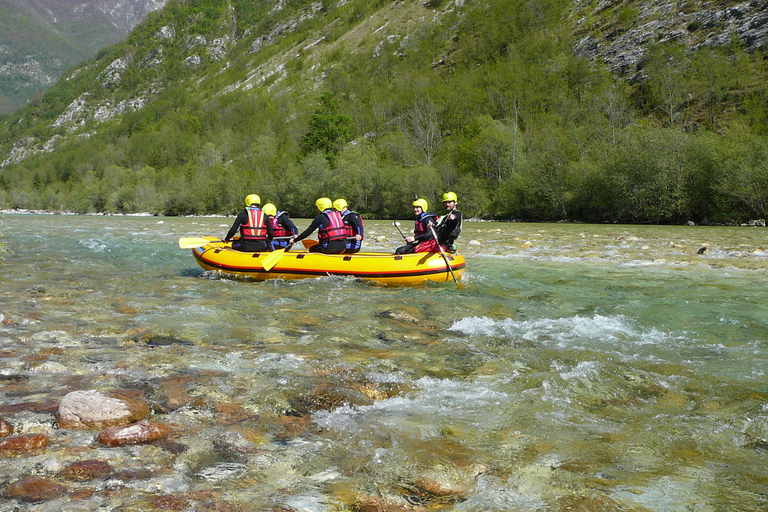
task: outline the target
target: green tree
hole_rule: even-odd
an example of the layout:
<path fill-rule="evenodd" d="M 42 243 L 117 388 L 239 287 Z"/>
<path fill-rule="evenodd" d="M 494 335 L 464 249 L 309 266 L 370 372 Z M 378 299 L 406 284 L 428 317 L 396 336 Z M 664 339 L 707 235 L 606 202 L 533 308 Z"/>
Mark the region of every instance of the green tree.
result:
<path fill-rule="evenodd" d="M 319 106 L 310 118 L 308 124 L 308 132 L 302 137 L 300 145 L 302 153 L 305 157 L 319 151 L 323 154 L 331 167 L 335 166 L 344 144 L 351 139 L 350 127 L 352 123 L 351 117 L 339 113 L 339 102 L 333 93 L 326 91 L 319 98 Z"/>

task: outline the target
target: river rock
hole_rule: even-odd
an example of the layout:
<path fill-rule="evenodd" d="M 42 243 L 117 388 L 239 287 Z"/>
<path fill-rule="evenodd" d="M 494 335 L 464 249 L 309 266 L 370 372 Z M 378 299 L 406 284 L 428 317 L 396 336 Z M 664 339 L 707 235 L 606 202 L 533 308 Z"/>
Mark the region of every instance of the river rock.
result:
<path fill-rule="evenodd" d="M 145 420 L 135 424 L 126 426 L 116 426 L 108 428 L 100 433 L 95 439 L 100 443 L 110 447 L 137 444 L 142 444 L 152 442 L 163 438 L 170 433 L 170 427 L 162 423 Z"/>
<path fill-rule="evenodd" d="M 86 460 L 73 463 L 60 473 L 60 477 L 71 480 L 81 481 L 99 478 L 107 478 L 112 472 L 112 467 L 108 462 L 99 460 Z"/>
<path fill-rule="evenodd" d="M 122 397 L 113 397 L 92 389 L 91 391 L 75 391 L 68 394 L 61 400 L 56 415 L 58 425 L 62 428 L 101 428 L 132 423 L 141 420 L 149 414 L 149 405 L 145 402 L 138 399 Z"/>
<path fill-rule="evenodd" d="M 245 420 L 258 418 L 257 414 L 236 403 L 223 403 L 216 405 L 214 412 L 214 420 L 217 424 L 226 425 L 231 425 L 245 421 Z"/>
<path fill-rule="evenodd" d="M 12 437 L 8 437 L 0 441 L 0 452 L 26 452 L 47 447 L 49 444 L 49 439 L 46 435 L 40 434 L 33 434 L 29 435 L 25 435 Z"/>
<path fill-rule="evenodd" d="M 25 502 L 36 502 L 45 501 L 57 498 L 66 493 L 66 487 L 50 479 L 33 476 L 16 481 L 10 484 L 6 490 L 6 496 L 19 499 Z"/>
<path fill-rule="evenodd" d="M 5 437 L 10 435 L 14 432 L 14 428 L 13 425 L 8 422 L 3 418 L 0 418 L 0 437 Z"/>

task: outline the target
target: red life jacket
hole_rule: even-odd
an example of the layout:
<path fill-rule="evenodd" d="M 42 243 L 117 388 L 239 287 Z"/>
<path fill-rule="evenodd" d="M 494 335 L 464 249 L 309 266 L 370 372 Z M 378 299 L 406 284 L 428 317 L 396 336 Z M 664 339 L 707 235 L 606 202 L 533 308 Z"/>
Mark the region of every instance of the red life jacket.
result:
<path fill-rule="evenodd" d="M 264 215 L 261 209 L 252 207 L 247 207 L 246 212 L 248 215 L 247 221 L 240 226 L 241 239 L 248 240 L 267 240 L 267 229 Z"/>
<path fill-rule="evenodd" d="M 418 237 L 425 234 L 429 231 L 428 224 L 428 220 L 431 219 L 433 224 L 436 224 L 437 218 L 434 214 L 423 212 L 415 220 L 414 236 Z"/>
<path fill-rule="evenodd" d="M 340 213 L 337 211 L 328 209 L 322 213 L 328 218 L 329 226 L 321 225 L 318 231 L 318 237 L 319 241 L 323 242 L 339 240 L 346 240 L 347 234 L 346 228 Z"/>
<path fill-rule="evenodd" d="M 278 220 L 284 212 L 277 212 L 272 221 L 273 237 L 288 237 L 294 234 L 292 230 L 280 224 L 278 224 Z"/>
<path fill-rule="evenodd" d="M 345 223 L 346 233 L 347 238 L 353 238 L 359 234 L 358 228 L 350 223 Z M 364 226 L 363 218 L 357 213 L 350 210 L 346 210 L 348 211 L 342 215 L 342 219 L 343 218 L 350 214 L 356 214 L 360 220 L 360 224 Z"/>

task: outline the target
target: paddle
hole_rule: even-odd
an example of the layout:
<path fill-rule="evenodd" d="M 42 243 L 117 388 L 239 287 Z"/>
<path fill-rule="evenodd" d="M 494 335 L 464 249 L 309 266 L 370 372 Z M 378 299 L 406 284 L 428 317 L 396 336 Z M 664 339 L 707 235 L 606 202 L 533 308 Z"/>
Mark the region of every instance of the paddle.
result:
<path fill-rule="evenodd" d="M 309 249 L 319 244 L 320 243 L 316 240 L 310 239 L 306 239 L 302 240 L 302 243 L 306 249 Z"/>
<path fill-rule="evenodd" d="M 262 260 L 262 266 L 264 270 L 268 271 L 272 269 L 282 257 L 285 252 L 291 248 L 292 244 L 289 244 L 287 247 L 270 253 Z"/>
<path fill-rule="evenodd" d="M 458 282 L 454 274 L 448 259 L 440 244 L 439 243 L 437 235 L 433 227 L 430 224 L 429 228 L 432 233 L 440 253 L 445 261 L 447 268 L 453 278 L 454 282 L 456 283 Z"/>
<path fill-rule="evenodd" d="M 396 221 L 394 221 L 393 224 L 398 230 L 403 238 L 404 239 L 406 239 L 406 237 L 400 228 L 400 223 Z"/>
<path fill-rule="evenodd" d="M 207 244 L 216 243 L 224 243 L 224 240 L 209 240 L 204 238 L 192 237 L 184 237 L 179 239 L 179 247 L 182 249 L 188 249 L 200 247 Z"/>

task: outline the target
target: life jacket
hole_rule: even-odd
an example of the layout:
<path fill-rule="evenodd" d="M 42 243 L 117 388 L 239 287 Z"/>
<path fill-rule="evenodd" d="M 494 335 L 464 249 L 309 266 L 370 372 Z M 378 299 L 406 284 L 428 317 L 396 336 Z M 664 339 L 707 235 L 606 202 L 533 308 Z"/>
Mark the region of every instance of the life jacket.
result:
<path fill-rule="evenodd" d="M 421 236 L 429 232 L 428 224 L 428 220 L 431 219 L 433 224 L 436 224 L 437 218 L 434 214 L 423 212 L 415 220 L 414 236 L 417 237 Z"/>
<path fill-rule="evenodd" d="M 358 228 L 352 224 L 345 221 L 346 234 L 347 238 L 352 238 L 361 233 Z M 348 214 L 356 214 L 360 220 L 361 223 L 364 227 L 363 219 L 359 214 L 348 209 L 342 216 L 343 220 Z"/>
<path fill-rule="evenodd" d="M 263 213 L 261 209 L 253 207 L 247 207 L 245 211 L 248 215 L 247 221 L 240 226 L 241 239 L 246 240 L 267 240 L 267 231 L 265 215 Z"/>
<path fill-rule="evenodd" d="M 319 241 L 324 242 L 339 240 L 345 240 L 347 236 L 347 231 L 341 215 L 338 211 L 329 209 L 322 212 L 328 220 L 328 225 L 326 226 L 323 222 L 318 231 L 318 237 Z"/>
<path fill-rule="evenodd" d="M 287 212 L 282 212 L 278 211 L 272 220 L 273 237 L 288 237 L 294 234 L 293 230 L 278 223 L 279 217 Z"/>

